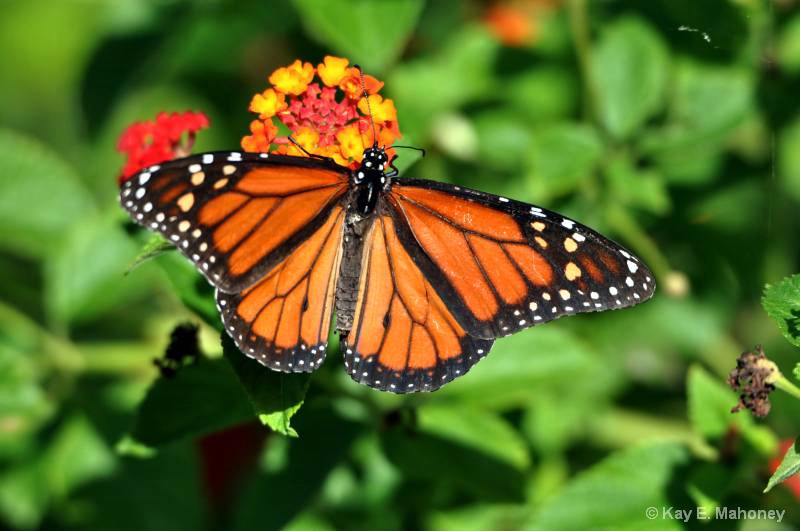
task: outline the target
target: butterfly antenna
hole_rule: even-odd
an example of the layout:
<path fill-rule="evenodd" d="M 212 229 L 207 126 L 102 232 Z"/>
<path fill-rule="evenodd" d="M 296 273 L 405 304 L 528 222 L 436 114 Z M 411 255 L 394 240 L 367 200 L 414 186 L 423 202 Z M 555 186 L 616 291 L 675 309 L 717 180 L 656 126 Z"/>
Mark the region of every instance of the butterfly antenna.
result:
<path fill-rule="evenodd" d="M 371 109 L 370 103 L 366 87 L 364 74 L 362 69 L 357 63 L 353 66 L 359 71 L 361 87 L 363 93 L 363 97 L 366 101 L 370 122 L 372 127 L 373 135 L 373 147 L 378 147 L 378 142 L 375 124 Z"/>

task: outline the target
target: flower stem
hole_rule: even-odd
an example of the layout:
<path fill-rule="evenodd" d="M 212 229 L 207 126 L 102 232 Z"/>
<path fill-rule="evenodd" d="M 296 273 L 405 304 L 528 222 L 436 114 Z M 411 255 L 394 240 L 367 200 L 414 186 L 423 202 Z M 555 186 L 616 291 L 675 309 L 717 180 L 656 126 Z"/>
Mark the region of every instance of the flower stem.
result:
<path fill-rule="evenodd" d="M 779 374 L 779 376 L 772 382 L 775 387 L 784 391 L 796 398 L 800 399 L 800 388 L 799 388 L 786 378 L 783 374 Z"/>

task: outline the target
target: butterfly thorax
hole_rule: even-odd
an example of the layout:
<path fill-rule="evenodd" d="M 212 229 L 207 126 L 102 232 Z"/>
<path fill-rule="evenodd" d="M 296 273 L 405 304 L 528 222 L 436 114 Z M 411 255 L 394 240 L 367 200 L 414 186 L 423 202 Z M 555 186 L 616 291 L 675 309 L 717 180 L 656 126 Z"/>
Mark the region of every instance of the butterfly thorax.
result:
<path fill-rule="evenodd" d="M 368 216 L 374 211 L 381 192 L 389 189 L 391 182 L 391 178 L 385 170 L 388 163 L 388 158 L 383 148 L 373 147 L 364 151 L 362 162 L 359 168 L 352 173 L 352 181 L 358 192 L 356 199 L 356 207 L 359 214 L 363 216 Z"/>

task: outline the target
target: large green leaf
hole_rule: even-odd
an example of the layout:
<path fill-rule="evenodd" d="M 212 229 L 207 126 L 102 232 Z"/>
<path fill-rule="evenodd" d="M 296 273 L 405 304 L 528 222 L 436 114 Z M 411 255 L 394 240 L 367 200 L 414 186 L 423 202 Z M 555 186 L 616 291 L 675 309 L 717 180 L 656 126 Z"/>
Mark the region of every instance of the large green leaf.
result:
<path fill-rule="evenodd" d="M 310 37 L 320 42 L 333 52 L 348 58 L 354 63 L 361 64 L 367 71 L 382 72 L 397 58 L 402 51 L 413 30 L 424 4 L 423 0 L 293 0 L 294 5 L 298 11 Z"/>
<path fill-rule="evenodd" d="M 679 530 L 683 527 L 673 519 L 660 517 L 662 508 L 671 506 L 666 490 L 676 468 L 687 461 L 687 452 L 683 447 L 673 444 L 655 444 L 630 448 L 613 454 L 587 471 L 580 474 L 559 494 L 543 505 L 535 514 L 530 523 L 525 529 L 553 531 L 582 529 L 620 529 Z M 659 511 L 659 518 L 649 519 L 645 511 L 653 506 Z"/>
<path fill-rule="evenodd" d="M 530 458 L 524 440 L 509 423 L 497 414 L 474 406 L 451 405 L 431 403 L 419 408 L 417 412 L 418 427 L 420 431 L 449 440 L 487 455 L 521 470 L 530 466 Z"/>
<path fill-rule="evenodd" d="M 800 273 L 781 280 L 775 284 L 766 286 L 762 300 L 762 305 L 767 313 L 777 324 L 785 338 L 795 346 L 800 346 Z"/>
<path fill-rule="evenodd" d="M 593 73 L 596 84 L 598 111 L 604 126 L 614 137 L 627 138 L 663 107 L 669 64 L 669 59 L 666 47 L 661 37 L 649 24 L 638 18 L 623 18 L 608 26 L 602 33 L 593 58 Z"/>
<path fill-rule="evenodd" d="M 50 312 L 59 322 L 82 323 L 98 317 L 115 308 L 141 298 L 151 290 L 157 278 L 152 270 L 142 269 L 134 275 L 124 275 L 137 253 L 136 245 L 118 226 L 114 216 L 84 216 L 69 233 L 62 235 L 63 243 L 54 250 L 48 262 L 45 293 Z"/>
<path fill-rule="evenodd" d="M 284 435 L 297 437 L 297 433 L 290 423 L 292 417 L 302 406 L 310 380 L 310 373 L 284 373 L 271 370 L 240 352 L 228 334 L 222 332 L 222 344 L 225 357 L 229 361 L 245 390 L 254 409 L 262 423 L 268 426 L 273 430 Z"/>
<path fill-rule="evenodd" d="M 786 191 L 796 200 L 800 200 L 800 115 L 798 115 L 789 125 L 780 132 L 778 139 L 778 165 L 780 177 L 783 179 Z"/>
<path fill-rule="evenodd" d="M 96 212 L 92 199 L 73 168 L 58 156 L 36 140 L 13 131 L 0 129 L 0 166 L 2 170 L 0 181 L 0 246 L 33 257 L 49 256 L 60 244 L 75 223 Z"/>
<path fill-rule="evenodd" d="M 252 419 L 254 415 L 250 402 L 236 375 L 224 359 L 210 360 L 202 358 L 196 363 L 183 368 L 170 378 L 161 377 L 152 384 L 139 408 L 131 434 L 135 441 L 153 447 L 212 432 Z"/>

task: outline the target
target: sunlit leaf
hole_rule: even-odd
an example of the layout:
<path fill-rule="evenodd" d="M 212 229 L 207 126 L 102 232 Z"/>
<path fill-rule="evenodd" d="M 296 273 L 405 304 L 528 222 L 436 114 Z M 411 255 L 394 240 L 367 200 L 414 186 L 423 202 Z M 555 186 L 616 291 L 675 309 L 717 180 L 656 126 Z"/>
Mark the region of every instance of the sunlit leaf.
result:
<path fill-rule="evenodd" d="M 770 491 L 773 487 L 800 472 L 800 454 L 797 449 L 798 442 L 796 440 L 795 443 L 789 446 L 786 451 L 779 466 L 770 478 L 764 492 Z"/>
<path fill-rule="evenodd" d="M 766 286 L 762 300 L 762 304 L 766 312 L 777 324 L 782 333 L 787 340 L 796 346 L 800 346 L 800 273 L 786 278 L 775 284 Z"/>

